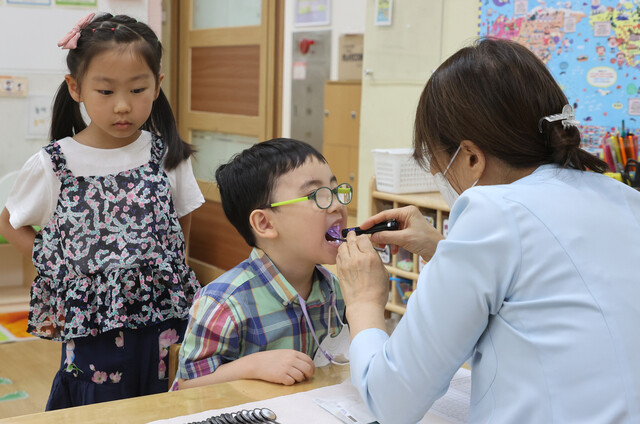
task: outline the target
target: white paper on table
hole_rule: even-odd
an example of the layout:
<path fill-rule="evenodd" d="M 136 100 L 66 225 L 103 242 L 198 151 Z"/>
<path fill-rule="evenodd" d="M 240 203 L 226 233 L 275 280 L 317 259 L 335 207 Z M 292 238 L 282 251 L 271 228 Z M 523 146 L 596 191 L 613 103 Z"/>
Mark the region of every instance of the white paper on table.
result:
<path fill-rule="evenodd" d="M 449 389 L 444 396 L 439 399 L 434 403 L 429 411 L 430 414 L 434 414 L 442 417 L 455 424 L 464 424 L 468 422 L 470 404 L 471 384 L 471 371 L 461 367 L 455 374 L 450 383 Z M 420 424 L 430 422 L 422 420 Z"/>
<path fill-rule="evenodd" d="M 205 420 L 212 416 L 217 416 L 223 413 L 237 412 L 244 409 L 251 410 L 258 408 L 268 408 L 275 412 L 277 416 L 276 421 L 281 424 L 298 424 L 302 421 L 306 424 L 338 424 L 342 422 L 314 403 L 313 398 L 318 397 L 345 397 L 358 392 L 348 380 L 342 383 L 317 389 L 255 402 L 248 403 L 226 408 L 211 410 L 199 413 L 154 421 L 147 424 L 183 424 Z"/>
<path fill-rule="evenodd" d="M 448 390 L 445 395 L 436 401 L 428 412 L 418 424 L 430 424 L 447 423 L 464 424 L 468 422 L 471 387 L 471 373 L 468 369 L 460 368 L 453 377 Z M 319 405 L 347 424 L 365 424 L 378 423 L 368 409 L 356 389 L 352 386 L 353 395 L 328 398 L 315 398 L 314 401 Z"/>
<path fill-rule="evenodd" d="M 333 415 L 345 424 L 370 424 L 377 423 L 375 418 L 367 408 L 359 394 L 355 394 L 341 397 L 323 398 L 314 398 L 314 402 Z"/>
<path fill-rule="evenodd" d="M 258 408 L 268 408 L 276 412 L 278 424 L 297 424 L 301 422 L 308 424 L 338 424 L 346 422 L 352 424 L 367 424 L 376 422 L 350 380 L 346 380 L 342 383 L 312 390 L 255 402 L 247 403 L 226 408 L 211 410 L 199 413 L 154 421 L 147 424 L 183 424 L 205 420 L 213 416 L 245 410 L 252 410 Z M 468 418 L 470 394 L 470 371 L 462 368 L 454 376 L 446 394 L 435 403 L 419 424 L 433 424 L 466 423 Z M 335 416 L 330 411 L 339 411 Z M 346 418 L 348 414 L 352 418 Z"/>

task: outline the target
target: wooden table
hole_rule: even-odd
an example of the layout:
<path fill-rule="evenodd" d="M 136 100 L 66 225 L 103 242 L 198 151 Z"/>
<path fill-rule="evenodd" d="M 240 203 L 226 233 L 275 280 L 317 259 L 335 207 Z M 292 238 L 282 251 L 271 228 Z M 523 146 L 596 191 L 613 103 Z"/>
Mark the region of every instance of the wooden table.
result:
<path fill-rule="evenodd" d="M 290 386 L 285 386 L 254 380 L 243 380 L 165 393 L 60 410 L 1 419 L 0 424 L 75 423 L 124 423 L 128 424 L 145 423 L 155 420 L 191 414 L 208 410 L 223 408 L 306 391 L 340 383 L 349 378 L 349 366 L 331 365 L 317 369 L 313 379 Z"/>

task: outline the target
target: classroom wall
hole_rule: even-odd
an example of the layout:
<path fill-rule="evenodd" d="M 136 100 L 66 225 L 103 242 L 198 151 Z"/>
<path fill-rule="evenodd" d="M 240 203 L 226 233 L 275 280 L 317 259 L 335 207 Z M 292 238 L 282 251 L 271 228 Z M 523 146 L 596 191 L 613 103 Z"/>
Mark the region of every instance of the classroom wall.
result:
<path fill-rule="evenodd" d="M 0 134 L 0 149 L 2 156 L 0 163 L 0 177 L 11 171 L 19 169 L 28 158 L 49 141 L 46 135 L 30 137 L 27 130 L 27 121 L 33 114 L 28 112 L 34 105 L 32 97 L 38 96 L 41 104 L 47 104 L 46 97 L 52 100 L 55 92 L 62 81 L 67 70 L 65 62 L 66 53 L 55 45 L 75 24 L 77 20 L 91 12 L 105 12 L 129 15 L 147 23 L 151 17 L 159 25 L 160 0 L 98 0 L 97 7 L 87 7 L 55 6 L 55 0 L 51 0 L 51 6 L 26 6 L 10 5 L 0 0 L 0 48 L 0 75 L 26 77 L 28 81 L 28 96 L 14 98 L 0 97 L 0 120 L 2 127 Z"/>
<path fill-rule="evenodd" d="M 359 172 L 359 184 L 357 188 L 358 223 L 369 216 L 369 184 L 374 172 L 372 149 L 385 148 L 411 147 L 414 117 L 418 99 L 431 72 L 450 55 L 477 37 L 478 19 L 478 0 L 405 0 L 393 2 L 391 26 L 374 26 L 375 0 L 367 0 L 366 10 L 363 64 L 365 72 L 363 78 L 360 129 Z"/>
<path fill-rule="evenodd" d="M 338 57 L 339 37 L 344 34 L 358 33 L 362 34 L 365 30 L 365 13 L 367 0 L 331 0 L 331 21 L 329 25 L 317 26 L 294 27 L 295 6 L 296 2 L 292 0 L 285 0 L 283 63 L 283 95 L 282 118 L 282 137 L 289 137 L 291 126 L 291 96 L 292 74 L 292 33 L 303 31 L 322 31 L 331 30 L 331 61 L 330 80 L 336 80 L 338 73 Z"/>

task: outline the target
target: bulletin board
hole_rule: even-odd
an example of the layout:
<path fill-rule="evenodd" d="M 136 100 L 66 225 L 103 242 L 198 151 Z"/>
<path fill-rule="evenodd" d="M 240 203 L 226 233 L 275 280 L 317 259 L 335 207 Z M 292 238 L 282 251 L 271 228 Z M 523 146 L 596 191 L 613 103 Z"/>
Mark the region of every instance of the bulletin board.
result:
<path fill-rule="evenodd" d="M 584 147 L 596 153 L 605 134 L 620 132 L 624 120 L 627 131 L 637 133 L 640 126 L 640 26 L 640 0 L 580 0 L 547 2 L 534 0 L 480 0 L 480 15 L 479 32 L 481 36 L 492 36 L 514 40 L 529 47 L 547 66 L 575 109 L 577 119 L 581 121 L 581 131 Z"/>

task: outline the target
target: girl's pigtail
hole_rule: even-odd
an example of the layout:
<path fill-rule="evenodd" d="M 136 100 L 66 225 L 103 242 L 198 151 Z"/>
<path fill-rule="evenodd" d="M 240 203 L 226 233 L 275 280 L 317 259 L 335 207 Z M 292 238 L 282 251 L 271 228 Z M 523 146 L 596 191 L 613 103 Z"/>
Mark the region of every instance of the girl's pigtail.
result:
<path fill-rule="evenodd" d="M 66 137 L 70 137 L 76 134 L 86 128 L 86 124 L 82 116 L 79 105 L 70 95 L 66 81 L 63 81 L 57 91 L 54 101 L 52 113 L 52 117 L 50 131 L 50 140 L 59 140 Z"/>
<path fill-rule="evenodd" d="M 170 170 L 174 169 L 183 161 L 189 158 L 195 151 L 192 146 L 180 138 L 177 128 L 176 122 L 170 105 L 161 88 L 158 97 L 154 102 L 150 117 L 147 121 L 145 126 L 149 131 L 157 133 L 163 140 L 165 144 L 164 165 L 165 169 Z"/>

